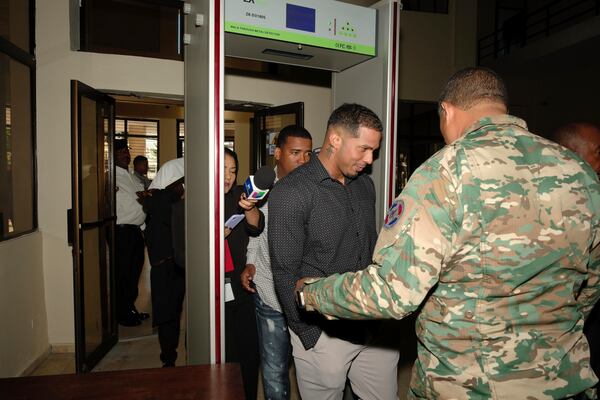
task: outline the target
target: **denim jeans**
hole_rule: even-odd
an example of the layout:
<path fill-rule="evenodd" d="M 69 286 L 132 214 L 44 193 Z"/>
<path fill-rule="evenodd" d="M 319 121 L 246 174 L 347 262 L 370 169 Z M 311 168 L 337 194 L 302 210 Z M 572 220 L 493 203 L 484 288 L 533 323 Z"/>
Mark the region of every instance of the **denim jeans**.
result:
<path fill-rule="evenodd" d="M 262 377 L 265 399 L 268 400 L 277 400 L 281 399 L 288 400 L 290 396 L 289 366 L 290 352 L 290 339 L 284 314 L 277 311 L 264 303 L 258 294 L 254 294 L 254 298 L 255 302 L 261 364 L 263 374 Z"/>

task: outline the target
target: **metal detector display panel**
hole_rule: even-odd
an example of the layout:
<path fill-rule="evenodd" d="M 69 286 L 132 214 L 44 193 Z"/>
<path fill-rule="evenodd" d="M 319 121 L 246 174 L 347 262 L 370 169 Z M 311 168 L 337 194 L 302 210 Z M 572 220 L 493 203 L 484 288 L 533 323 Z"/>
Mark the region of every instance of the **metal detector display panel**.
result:
<path fill-rule="evenodd" d="M 238 34 L 330 49 L 351 53 L 372 56 L 376 56 L 376 10 L 340 2 L 317 0 L 296 0 L 292 2 L 277 0 L 226 0 L 225 5 L 225 32 Z"/>

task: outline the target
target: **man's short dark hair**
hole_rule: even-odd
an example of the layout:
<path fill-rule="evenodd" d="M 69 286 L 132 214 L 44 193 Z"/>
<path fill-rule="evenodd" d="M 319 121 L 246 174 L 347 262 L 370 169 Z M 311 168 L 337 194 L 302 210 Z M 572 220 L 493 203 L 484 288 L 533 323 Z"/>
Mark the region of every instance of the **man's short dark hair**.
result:
<path fill-rule="evenodd" d="M 505 84 L 501 77 L 495 72 L 490 69 L 482 67 L 470 67 L 458 71 L 450 77 L 443 88 L 438 101 L 439 110 L 441 113 L 441 102 L 447 102 L 463 110 L 468 110 L 479 103 L 486 102 L 499 103 L 507 107 L 508 105 L 508 96 Z"/>
<path fill-rule="evenodd" d="M 364 127 L 376 130 L 376 131 L 383 132 L 383 126 L 381 120 L 373 111 L 366 107 L 359 104 L 351 103 L 345 103 L 333 111 L 327 123 L 327 130 L 331 127 L 339 127 L 343 128 L 349 132 L 354 136 L 358 136 L 358 130 L 360 127 Z"/>
<path fill-rule="evenodd" d="M 135 157 L 133 161 L 133 166 L 138 165 L 144 162 L 148 162 L 148 161 L 147 157 L 140 155 L 139 155 Z"/>
<path fill-rule="evenodd" d="M 304 128 L 300 126 L 296 125 L 288 125 L 281 130 L 277 138 L 277 147 L 281 148 L 285 145 L 289 137 L 294 137 L 307 139 L 312 141 L 312 137 L 310 133 Z"/>
<path fill-rule="evenodd" d="M 126 139 L 115 139 L 114 142 L 113 151 L 116 152 L 124 149 L 128 149 L 128 144 Z"/>

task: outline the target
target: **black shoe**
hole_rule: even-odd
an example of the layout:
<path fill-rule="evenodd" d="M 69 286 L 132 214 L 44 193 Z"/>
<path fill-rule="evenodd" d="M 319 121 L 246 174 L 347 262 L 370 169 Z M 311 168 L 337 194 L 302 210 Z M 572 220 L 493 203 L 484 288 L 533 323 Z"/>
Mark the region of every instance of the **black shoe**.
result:
<path fill-rule="evenodd" d="M 140 321 L 144 321 L 147 320 L 150 316 L 150 314 L 142 312 L 139 312 L 135 306 L 134 306 L 131 311 L 134 315 L 135 314 Z"/>
<path fill-rule="evenodd" d="M 167 362 L 169 363 L 164 363 L 162 367 L 165 368 L 175 367 L 175 363 L 173 362 Z"/>
<path fill-rule="evenodd" d="M 123 326 L 129 327 L 138 326 L 141 324 L 141 320 L 134 314 L 131 313 L 121 318 L 118 319 L 118 323 Z"/>

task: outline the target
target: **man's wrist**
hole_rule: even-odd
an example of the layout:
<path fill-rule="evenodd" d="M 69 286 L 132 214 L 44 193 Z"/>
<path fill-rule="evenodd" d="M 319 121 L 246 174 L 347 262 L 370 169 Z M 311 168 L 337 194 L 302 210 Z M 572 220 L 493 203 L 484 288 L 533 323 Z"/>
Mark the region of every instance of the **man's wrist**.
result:
<path fill-rule="evenodd" d="M 296 302 L 299 308 L 306 311 L 315 311 L 314 304 L 310 304 L 310 294 L 305 291 L 306 287 L 320 279 L 321 278 L 303 278 L 297 285 L 295 290 L 296 298 Z"/>

